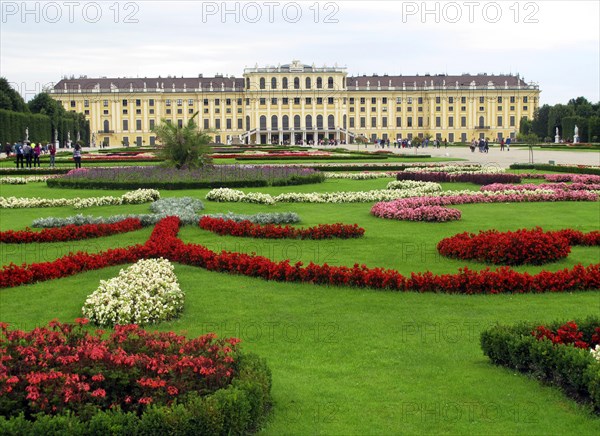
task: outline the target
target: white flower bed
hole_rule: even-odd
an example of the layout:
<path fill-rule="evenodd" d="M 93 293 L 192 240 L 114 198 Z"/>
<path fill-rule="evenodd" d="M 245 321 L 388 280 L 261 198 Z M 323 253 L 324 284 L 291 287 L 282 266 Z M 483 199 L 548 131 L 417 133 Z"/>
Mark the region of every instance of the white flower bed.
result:
<path fill-rule="evenodd" d="M 35 176 L 17 177 L 13 176 L 5 177 L 0 177 L 0 184 L 15 185 L 20 184 L 24 184 L 38 182 L 44 182 L 49 179 L 60 177 L 60 175 L 43 175 L 41 176 Z"/>
<path fill-rule="evenodd" d="M 312 192 L 314 193 L 283 193 L 273 197 L 269 194 L 251 193 L 247 194 L 241 191 L 227 188 L 220 188 L 212 190 L 206 195 L 206 199 L 210 201 L 227 202 L 245 202 L 265 204 L 273 204 L 278 202 L 301 203 L 345 203 L 368 202 L 389 201 L 398 199 L 426 195 L 434 192 L 438 192 L 442 189 L 439 184 L 429 182 L 407 181 L 403 181 L 405 188 L 388 189 L 364 191 L 343 191 L 324 193 Z"/>
<path fill-rule="evenodd" d="M 504 168 L 493 166 L 482 166 L 478 164 L 450 165 L 445 165 L 441 164 L 441 165 L 407 169 L 406 172 L 419 172 L 423 173 L 432 172 L 442 172 L 458 174 L 497 174 L 506 172 Z"/>
<path fill-rule="evenodd" d="M 326 179 L 338 179 L 361 180 L 369 180 L 373 179 L 395 177 L 398 172 L 363 172 L 359 173 L 339 172 L 322 172 Z"/>
<path fill-rule="evenodd" d="M 73 198 L 69 199 L 65 198 L 55 199 L 41 198 L 37 197 L 33 198 L 5 197 L 0 197 L 0 208 L 24 208 L 53 207 L 72 206 L 77 209 L 85 208 L 95 206 L 110 205 L 133 204 L 138 204 L 155 201 L 161 197 L 159 191 L 151 189 L 140 189 L 128 192 L 119 197 L 110 196 L 83 198 Z"/>
<path fill-rule="evenodd" d="M 386 189 L 400 190 L 415 189 L 420 189 L 426 192 L 434 193 L 442 191 L 442 187 L 439 183 L 431 182 L 426 182 L 407 180 L 401 181 L 392 181 L 387 184 Z"/>
<path fill-rule="evenodd" d="M 83 315 L 99 326 L 111 327 L 117 324 L 133 324 L 144 325 L 173 319 L 182 312 L 184 303 L 184 293 L 180 288 L 171 263 L 164 258 L 140 260 L 126 269 L 122 269 L 117 277 L 106 281 L 101 279 L 98 289 L 87 298 L 82 309 Z"/>

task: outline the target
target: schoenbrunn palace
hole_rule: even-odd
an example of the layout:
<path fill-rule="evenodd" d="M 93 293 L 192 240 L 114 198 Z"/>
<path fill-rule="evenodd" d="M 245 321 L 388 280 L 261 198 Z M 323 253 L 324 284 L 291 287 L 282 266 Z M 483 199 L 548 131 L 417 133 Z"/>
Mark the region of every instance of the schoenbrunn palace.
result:
<path fill-rule="evenodd" d="M 151 129 L 163 120 L 183 126 L 197 112 L 196 122 L 201 129 L 210 129 L 215 142 L 258 144 L 283 143 L 292 145 L 327 139 L 350 143 L 360 136 L 373 141 L 377 139 L 392 140 L 429 136 L 450 142 L 468 142 L 475 138 L 487 138 L 494 140 L 516 136 L 522 116 L 531 119 L 539 103 L 539 86 L 526 82 L 517 75 L 464 74 L 460 75 L 372 75 L 348 76 L 346 68 L 309 65 L 294 61 L 287 65 L 246 68 L 242 78 L 220 75 L 214 77 L 96 78 L 63 79 L 50 90 L 50 95 L 62 103 L 67 110 L 83 113 L 89 121 L 92 142 L 114 145 L 127 144 L 154 145 L 157 140 Z"/>

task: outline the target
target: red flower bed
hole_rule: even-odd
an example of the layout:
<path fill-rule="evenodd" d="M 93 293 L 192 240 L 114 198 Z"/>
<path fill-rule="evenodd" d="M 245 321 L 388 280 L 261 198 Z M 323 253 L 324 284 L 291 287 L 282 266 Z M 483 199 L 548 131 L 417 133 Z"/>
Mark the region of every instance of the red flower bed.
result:
<path fill-rule="evenodd" d="M 104 339 L 104 332 L 100 330 L 91 333 L 82 329 L 87 319 L 76 319 L 77 325 L 52 322 L 46 327 L 37 328 L 31 331 L 9 330 L 7 323 L 0 323 L 0 414 L 6 417 L 23 411 L 28 418 L 38 412 L 54 414 L 69 410 L 76 414 L 82 410 L 89 414 L 91 409 L 102 410 L 119 407 L 124 411 L 141 412 L 147 404 L 169 405 L 176 399 L 190 392 L 197 392 L 203 395 L 213 392 L 229 384 L 233 376 L 238 340 L 234 338 L 218 340 L 213 333 L 190 340 L 172 333 L 147 332 L 135 325 L 115 326 L 114 332 Z"/>
<path fill-rule="evenodd" d="M 445 256 L 465 260 L 472 260 L 489 263 L 505 265 L 519 265 L 526 264 L 539 265 L 559 260 L 566 257 L 570 252 L 569 240 L 555 233 L 553 234 L 546 233 L 539 227 L 533 230 L 522 229 L 514 232 L 500 232 L 496 230 L 481 231 L 477 234 L 465 232 L 448 238 L 442 239 L 437 246 L 439 253 Z"/>
<path fill-rule="evenodd" d="M 5 243 L 22 243 L 45 242 L 55 242 L 79 240 L 94 238 L 133 231 L 143 228 L 140 220 L 136 218 L 130 218 L 111 224 L 99 224 L 69 225 L 57 228 L 50 228 L 35 232 L 28 229 L 20 231 L 8 231 L 0 232 L 0 242 Z"/>
<path fill-rule="evenodd" d="M 0 270 L 0 287 L 9 287 L 72 275 L 85 270 L 98 269 L 111 265 L 134 262 L 141 258 L 164 257 L 174 262 L 201 267 L 213 271 L 225 272 L 283 282 L 297 282 L 406 291 L 465 294 L 568 292 L 600 289 L 600 263 L 587 266 L 577 265 L 572 268 L 554 272 L 543 271 L 534 275 L 516 272 L 508 267 L 503 267 L 493 271 L 488 268 L 478 271 L 462 268 L 455 274 L 435 275 L 431 272 L 413 273 L 407 277 L 394 270 L 368 267 L 356 264 L 352 267 L 309 264 L 305 266 L 300 262 L 290 266 L 289 260 L 275 262 L 265 257 L 234 252 L 216 253 L 201 245 L 183 243 L 177 236 L 180 220 L 176 217 L 167 217 L 157 224 L 149 240 L 142 246 L 137 245 L 124 249 L 115 249 L 92 255 L 84 253 L 71 254 L 52 262 L 17 266 L 12 264 Z"/>
<path fill-rule="evenodd" d="M 222 235 L 275 239 L 289 238 L 294 239 L 325 239 L 338 238 L 345 239 L 363 237 L 365 230 L 356 224 L 352 225 L 347 225 L 339 223 L 331 224 L 321 224 L 315 227 L 311 227 L 303 229 L 295 228 L 288 225 L 284 226 L 270 224 L 264 225 L 256 224 L 246 220 L 238 222 L 221 218 L 215 218 L 204 216 L 199 220 L 199 226 L 203 229 Z"/>
<path fill-rule="evenodd" d="M 570 229 L 546 232 L 538 227 L 532 230 L 523 229 L 512 232 L 499 232 L 495 230 L 481 231 L 477 234 L 465 232 L 442 240 L 438 243 L 437 248 L 440 254 L 453 258 L 505 265 L 521 265 L 526 264 L 539 265 L 559 260 L 566 257 L 570 252 L 570 245 L 584 245 L 591 246 L 600 245 L 600 232 L 596 231 L 585 234 L 580 231 Z"/>
<path fill-rule="evenodd" d="M 600 344 L 600 326 L 595 328 L 590 340 L 586 341 L 584 337 L 584 332 L 579 330 L 578 326 L 574 321 L 570 321 L 558 328 L 555 332 L 544 326 L 539 326 L 530 333 L 539 340 L 548 339 L 553 343 L 556 344 L 572 345 L 577 348 L 587 349 L 594 348 L 595 346 Z"/>

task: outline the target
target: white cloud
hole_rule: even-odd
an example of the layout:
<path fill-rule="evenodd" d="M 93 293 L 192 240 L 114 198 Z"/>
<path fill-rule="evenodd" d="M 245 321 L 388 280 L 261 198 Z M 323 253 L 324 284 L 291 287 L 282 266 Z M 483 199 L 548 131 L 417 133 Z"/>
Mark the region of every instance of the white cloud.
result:
<path fill-rule="evenodd" d="M 279 2 L 270 23 L 266 3 L 259 0 L 262 16 L 258 23 L 250 23 L 252 9 L 245 10 L 249 2 L 238 2 L 238 15 L 205 14 L 212 7 L 221 8 L 222 2 L 120 2 L 118 20 L 115 24 L 115 2 L 101 2 L 102 18 L 95 24 L 81 14 L 87 2 L 80 2 L 81 9 L 72 22 L 64 21 L 54 24 L 42 20 L 38 23 L 27 22 L 34 16 L 4 15 L 0 35 L 0 74 L 17 83 L 46 83 L 60 80 L 62 75 L 113 76 L 212 75 L 218 72 L 240 76 L 245 66 L 285 63 L 297 58 L 308 64 L 347 65 L 349 74 L 479 73 L 518 72 L 541 84 L 544 102 L 556 103 L 581 94 L 593 100 L 599 100 L 599 2 L 556 1 L 518 2 L 512 1 L 479 1 L 469 23 L 467 2 L 413 2 L 409 1 L 357 2 L 298 2 L 302 15 L 296 24 L 281 12 L 292 2 Z M 449 23 L 457 10 L 462 14 L 458 23 Z M 124 23 L 126 16 L 131 13 L 138 23 Z M 502 12 L 496 23 L 492 23 L 495 11 Z M 528 15 L 538 23 L 524 23 Z M 126 4 L 136 4 L 138 9 L 126 9 Z M 424 8 L 437 13 L 422 14 Z M 227 7 L 232 11 L 236 4 L 230 2 Z"/>

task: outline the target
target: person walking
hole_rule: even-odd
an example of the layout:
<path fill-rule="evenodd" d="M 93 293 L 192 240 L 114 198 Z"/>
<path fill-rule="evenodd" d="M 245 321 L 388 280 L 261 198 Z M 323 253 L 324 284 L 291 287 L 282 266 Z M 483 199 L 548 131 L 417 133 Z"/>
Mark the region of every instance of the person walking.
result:
<path fill-rule="evenodd" d="M 81 147 L 79 143 L 76 143 L 73 150 L 73 156 L 75 163 L 75 168 L 81 168 Z"/>

